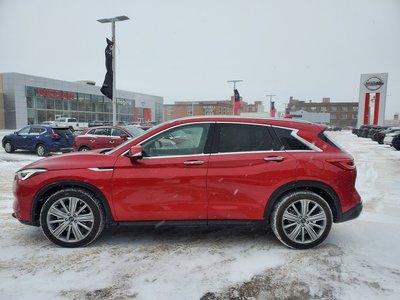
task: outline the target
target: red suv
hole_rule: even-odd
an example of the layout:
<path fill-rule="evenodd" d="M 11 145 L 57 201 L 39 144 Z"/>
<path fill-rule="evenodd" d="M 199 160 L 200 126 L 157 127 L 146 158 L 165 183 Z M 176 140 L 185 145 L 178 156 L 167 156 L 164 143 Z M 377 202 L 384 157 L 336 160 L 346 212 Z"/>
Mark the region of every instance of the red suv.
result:
<path fill-rule="evenodd" d="M 121 144 L 128 139 L 139 136 L 144 133 L 144 130 L 136 126 L 127 126 L 123 127 L 119 126 L 102 126 L 96 127 L 89 128 L 84 131 L 80 134 L 74 138 L 74 143 L 73 147 L 75 151 L 87 151 L 95 149 L 109 148 L 113 148 Z"/>
<path fill-rule="evenodd" d="M 110 151 L 101 150 L 51 157 L 29 164 L 17 172 L 14 181 L 14 216 L 23 223 L 41 227 L 47 238 L 56 244 L 66 247 L 84 246 L 95 240 L 106 226 L 127 224 L 132 225 L 180 225 L 257 224 L 271 227 L 278 239 L 288 247 L 304 249 L 318 245 L 327 237 L 333 222 L 343 222 L 357 217 L 362 209 L 362 202 L 355 188 L 356 170 L 352 157 L 341 149 L 323 133 L 327 126 L 310 123 L 281 119 L 267 119 L 236 117 L 192 117 L 167 122 L 151 129 L 135 139 L 126 142 Z"/>

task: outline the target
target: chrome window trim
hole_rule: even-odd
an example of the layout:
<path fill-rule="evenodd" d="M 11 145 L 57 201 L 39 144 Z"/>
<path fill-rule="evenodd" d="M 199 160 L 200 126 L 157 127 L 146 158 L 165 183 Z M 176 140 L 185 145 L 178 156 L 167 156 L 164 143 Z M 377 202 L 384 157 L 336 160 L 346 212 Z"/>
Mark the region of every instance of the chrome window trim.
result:
<path fill-rule="evenodd" d="M 280 128 L 292 131 L 290 135 L 307 146 L 313 150 L 286 150 L 284 151 L 291 152 L 323 152 L 323 150 L 299 136 L 297 133 L 298 133 L 299 129 L 292 128 L 281 126 L 270 126 L 273 127 Z"/>
<path fill-rule="evenodd" d="M 211 155 L 209 153 L 207 154 L 202 153 L 202 154 L 197 153 L 197 154 L 182 155 L 178 155 L 162 156 L 144 157 L 141 158 L 141 160 L 155 159 L 168 158 L 179 158 L 196 157 L 200 156 L 202 157 Z"/>
<path fill-rule="evenodd" d="M 263 126 L 273 128 L 273 127 L 285 129 L 291 131 L 291 135 L 296 139 L 310 148 L 310 150 L 269 150 L 251 151 L 229 152 L 224 152 L 210 153 L 210 155 L 225 155 L 240 154 L 244 154 L 248 153 L 253 154 L 265 152 L 266 153 L 275 153 L 284 152 L 288 153 L 295 152 L 295 153 L 302 152 L 307 152 L 311 153 L 320 152 L 324 151 L 315 145 L 302 138 L 297 134 L 299 130 L 294 128 L 287 127 L 268 124 L 264 124 L 248 122 L 222 121 L 201 121 L 203 122 L 198 122 L 181 124 L 175 125 L 157 133 L 157 135 L 161 134 L 166 131 L 174 128 L 183 126 L 187 125 L 202 124 L 239 124 L 252 125 Z M 201 154 L 195 154 L 167 156 L 144 157 L 141 159 L 150 159 L 169 158 L 173 158 L 193 156 L 208 155 L 208 154 L 203 153 Z M 155 136 L 151 136 L 137 145 L 141 145 Z M 129 151 L 129 149 L 121 154 L 121 156 L 125 156 Z"/>

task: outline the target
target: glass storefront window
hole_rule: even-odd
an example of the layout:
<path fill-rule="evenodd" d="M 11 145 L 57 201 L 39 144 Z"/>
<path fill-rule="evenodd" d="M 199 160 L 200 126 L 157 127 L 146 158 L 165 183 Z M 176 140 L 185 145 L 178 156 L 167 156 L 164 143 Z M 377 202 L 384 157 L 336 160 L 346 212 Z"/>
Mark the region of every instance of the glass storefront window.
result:
<path fill-rule="evenodd" d="M 63 109 L 67 111 L 68 109 L 69 111 L 69 102 L 72 100 L 63 100 Z"/>
<path fill-rule="evenodd" d="M 37 97 L 39 98 L 36 98 L 36 108 L 39 109 L 44 109 L 46 108 L 45 103 L 45 99 L 41 97 Z"/>
<path fill-rule="evenodd" d="M 54 101 L 55 107 L 55 109 L 59 110 L 63 110 L 63 100 L 59 99 L 55 99 Z"/>
<path fill-rule="evenodd" d="M 77 103 L 78 105 L 77 101 L 72 100 L 70 103 L 70 110 L 73 111 L 77 111 L 78 106 Z"/>
<path fill-rule="evenodd" d="M 47 99 L 47 106 L 46 104 L 47 109 L 51 110 L 56 108 L 55 107 L 54 99 Z"/>
<path fill-rule="evenodd" d="M 28 110 L 30 108 L 34 108 L 34 102 L 32 98 L 33 97 L 27 97 L 27 106 Z"/>
<path fill-rule="evenodd" d="M 54 120 L 56 115 L 72 117 L 83 123 L 90 122 L 94 120 L 100 120 L 108 122 L 112 122 L 112 112 L 113 106 L 111 100 L 101 95 L 96 95 L 51 89 L 36 87 L 31 87 L 27 86 L 25 90 L 26 96 L 26 103 L 28 115 L 27 122 L 31 124 Z M 117 120 L 128 122 L 133 122 L 134 118 L 135 104 L 135 99 L 117 98 Z M 155 112 L 156 121 L 162 122 L 162 104 L 155 103 Z"/>

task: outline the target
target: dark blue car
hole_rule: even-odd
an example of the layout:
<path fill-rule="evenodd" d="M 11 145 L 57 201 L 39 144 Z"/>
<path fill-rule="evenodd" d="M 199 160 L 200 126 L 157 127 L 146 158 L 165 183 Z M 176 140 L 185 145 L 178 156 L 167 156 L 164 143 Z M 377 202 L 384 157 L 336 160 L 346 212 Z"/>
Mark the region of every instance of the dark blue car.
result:
<path fill-rule="evenodd" d="M 16 150 L 20 149 L 25 150 L 35 151 L 38 156 L 44 156 L 50 152 L 68 152 L 73 150 L 73 134 L 68 127 L 43 125 L 29 125 L 11 134 L 4 136 L 2 141 L 2 145 L 7 153 L 12 153 Z"/>

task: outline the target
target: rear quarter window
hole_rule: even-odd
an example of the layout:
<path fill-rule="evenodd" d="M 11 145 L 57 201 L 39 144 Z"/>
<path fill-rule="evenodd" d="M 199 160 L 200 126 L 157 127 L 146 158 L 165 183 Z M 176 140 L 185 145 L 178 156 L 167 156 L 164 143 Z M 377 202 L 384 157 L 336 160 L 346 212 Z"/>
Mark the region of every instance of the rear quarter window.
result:
<path fill-rule="evenodd" d="M 284 128 L 273 127 L 273 129 L 277 136 L 281 144 L 282 150 L 312 150 L 311 148 L 292 135 L 293 130 L 288 129 Z"/>
<path fill-rule="evenodd" d="M 334 141 L 334 139 L 331 139 L 333 138 L 329 136 L 327 132 L 323 131 L 317 136 L 326 143 L 342 151 L 344 151 L 343 150 L 339 144 Z"/>

